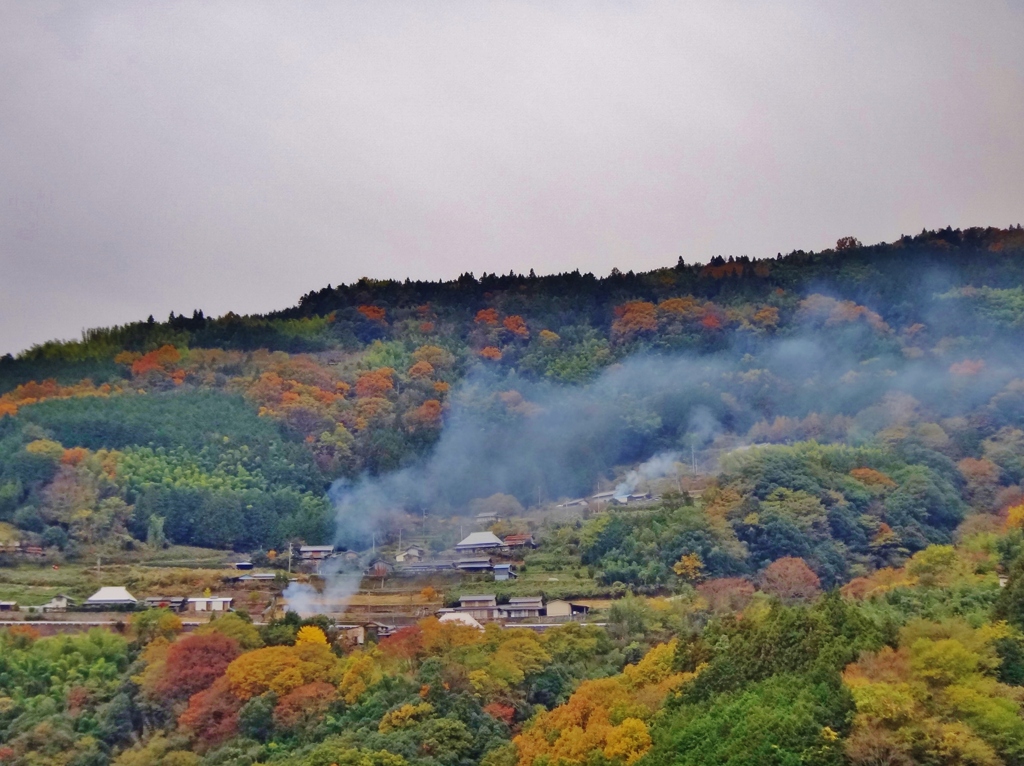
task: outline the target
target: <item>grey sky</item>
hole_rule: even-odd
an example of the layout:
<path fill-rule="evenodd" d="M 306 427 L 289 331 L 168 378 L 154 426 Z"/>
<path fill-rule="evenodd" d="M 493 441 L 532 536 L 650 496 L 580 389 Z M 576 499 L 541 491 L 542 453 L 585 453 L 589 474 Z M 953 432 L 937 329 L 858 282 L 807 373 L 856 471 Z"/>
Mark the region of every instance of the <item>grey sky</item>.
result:
<path fill-rule="evenodd" d="M 202 308 L 209 314 L 265 311 L 292 305 L 305 291 L 366 276 L 435 279 L 475 272 L 641 269 L 721 254 L 771 255 L 797 248 L 821 248 L 850 233 L 869 243 L 939 226 L 1006 225 L 1024 221 L 1024 11 L 1021 2 L 621 2 L 193 2 L 0 2 L 0 354 L 55 337 L 76 337 L 82 328 Z"/>

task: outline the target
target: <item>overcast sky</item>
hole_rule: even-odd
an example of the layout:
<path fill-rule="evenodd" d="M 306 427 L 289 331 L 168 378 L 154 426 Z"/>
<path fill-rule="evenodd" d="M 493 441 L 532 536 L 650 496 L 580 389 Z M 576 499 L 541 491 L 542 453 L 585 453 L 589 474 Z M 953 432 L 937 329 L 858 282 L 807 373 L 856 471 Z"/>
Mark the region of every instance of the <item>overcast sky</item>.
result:
<path fill-rule="evenodd" d="M 641 269 L 728 254 L 759 256 L 828 246 L 849 234 L 869 243 L 941 226 L 1006 225 L 1024 221 L 1024 2 L 821 2 L 424 2 L 60 2 L 0 0 L 0 354 L 49 339 L 77 337 L 81 329 L 202 308 L 209 314 L 260 312 L 287 307 L 310 289 L 371 277 L 446 279 L 464 272 Z"/>

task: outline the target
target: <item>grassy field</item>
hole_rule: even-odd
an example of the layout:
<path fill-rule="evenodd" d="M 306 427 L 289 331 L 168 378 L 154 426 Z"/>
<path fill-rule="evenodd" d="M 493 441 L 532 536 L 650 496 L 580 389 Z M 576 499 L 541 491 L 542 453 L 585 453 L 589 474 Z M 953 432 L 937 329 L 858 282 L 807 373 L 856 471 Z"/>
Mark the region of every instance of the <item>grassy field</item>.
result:
<path fill-rule="evenodd" d="M 0 570 L 0 599 L 17 601 L 24 606 L 40 605 L 58 593 L 63 593 L 82 602 L 100 587 L 107 585 L 123 585 L 139 599 L 151 594 L 192 596 L 208 587 L 214 590 L 223 587 L 223 576 L 226 572 L 185 568 L 162 568 L 140 565 L 118 565 L 104 566 L 98 573 L 96 568 L 77 564 L 66 564 L 57 569 L 24 566 Z"/>
<path fill-rule="evenodd" d="M 123 585 L 139 599 L 149 595 L 194 595 L 207 587 L 216 590 L 223 587 L 222 578 L 234 572 L 227 567 L 234 558 L 230 552 L 177 546 L 155 551 L 142 550 L 117 552 L 114 556 L 101 556 L 99 567 L 91 557 L 83 561 L 55 564 L 51 561 L 23 561 L 12 567 L 0 567 L 0 600 L 13 600 L 24 606 L 39 606 L 57 594 L 63 593 L 81 602 L 101 587 L 107 585 Z"/>

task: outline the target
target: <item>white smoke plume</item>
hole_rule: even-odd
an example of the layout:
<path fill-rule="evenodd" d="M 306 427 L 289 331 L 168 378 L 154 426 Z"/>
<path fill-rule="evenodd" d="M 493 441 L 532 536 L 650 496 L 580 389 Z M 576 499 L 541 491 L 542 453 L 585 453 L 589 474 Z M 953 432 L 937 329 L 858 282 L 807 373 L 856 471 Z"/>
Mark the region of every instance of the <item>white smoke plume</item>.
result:
<path fill-rule="evenodd" d="M 315 615 L 343 612 L 349 600 L 359 589 L 361 580 L 360 571 L 344 571 L 346 567 L 340 558 L 331 558 L 321 564 L 320 573 L 324 582 L 324 589 L 320 592 L 311 583 L 291 582 L 281 595 L 289 611 L 295 612 L 304 617 Z"/>
<path fill-rule="evenodd" d="M 680 455 L 678 451 L 671 451 L 658 454 L 643 463 L 635 469 L 628 472 L 625 478 L 616 485 L 614 492 L 614 500 L 623 501 L 636 491 L 641 482 L 654 480 L 676 473 L 676 463 Z"/>

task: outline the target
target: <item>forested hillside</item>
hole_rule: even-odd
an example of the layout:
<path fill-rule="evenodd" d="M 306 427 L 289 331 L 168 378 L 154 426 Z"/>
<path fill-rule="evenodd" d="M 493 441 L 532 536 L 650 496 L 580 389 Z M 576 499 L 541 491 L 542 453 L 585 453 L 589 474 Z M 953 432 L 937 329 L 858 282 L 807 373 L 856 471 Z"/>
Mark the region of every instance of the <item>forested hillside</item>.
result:
<path fill-rule="evenodd" d="M 264 316 L 207 318 L 200 312 L 87 332 L 81 341 L 47 344 L 0 360 L 0 538 L 34 544 L 70 560 L 104 550 L 189 545 L 257 553 L 297 543 L 331 543 L 358 550 L 396 543 L 408 519 L 465 517 L 498 496 L 541 545 L 523 559 L 530 572 L 574 573 L 549 586 L 570 598 L 583 594 L 584 575 L 614 601 L 598 625 L 570 624 L 540 632 L 489 625 L 483 630 L 429 618 L 357 649 L 327 619 L 288 616 L 257 626 L 242 612 L 184 633 L 176 616 L 156 609 L 134 614 L 123 632 L 44 637 L 24 626 L 0 632 L 0 763 L 100 765 L 648 766 L 676 764 L 1024 764 L 1024 360 L 1024 229 L 1006 229 L 939 230 L 872 247 L 846 237 L 832 250 L 759 260 L 729 258 L 641 273 L 473 276 L 435 283 L 363 281 L 308 293 L 294 308 Z M 685 462 L 697 474 L 636 507 L 590 508 L 567 520 L 553 513 L 557 502 L 590 494 L 655 456 Z"/>
<path fill-rule="evenodd" d="M 669 448 L 706 446 L 728 434 L 749 442 L 809 440 L 864 445 L 876 438 L 944 455 L 947 461 L 988 460 L 1008 481 L 1019 481 L 1011 453 L 1024 395 L 1016 349 L 1024 316 L 1024 230 L 930 231 L 886 245 L 864 247 L 848 237 L 833 250 L 760 260 L 716 258 L 706 265 L 679 265 L 643 274 L 463 277 L 448 283 L 362 282 L 308 293 L 294 309 L 264 316 L 207 318 L 199 312 L 86 333 L 82 341 L 46 344 L 0 361 L 0 520 L 53 540 L 128 535 L 145 540 L 153 517 L 164 518 L 164 534 L 173 542 L 246 549 L 278 546 L 289 537 L 322 543 L 334 534 L 324 490 L 338 477 L 354 480 L 422 464 L 436 447 L 456 469 L 416 477 L 431 493 L 400 491 L 402 503 L 457 511 L 474 498 L 506 491 L 528 504 L 587 492 L 613 468 Z M 951 528 L 959 509 L 950 518 L 923 520 L 907 532 L 919 543 Z M 935 475 L 951 467 L 915 456 Z M 507 471 L 481 470 L 496 463 L 518 463 Z M 512 450 L 537 459 L 513 461 Z"/>

